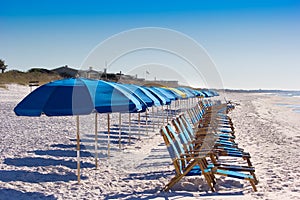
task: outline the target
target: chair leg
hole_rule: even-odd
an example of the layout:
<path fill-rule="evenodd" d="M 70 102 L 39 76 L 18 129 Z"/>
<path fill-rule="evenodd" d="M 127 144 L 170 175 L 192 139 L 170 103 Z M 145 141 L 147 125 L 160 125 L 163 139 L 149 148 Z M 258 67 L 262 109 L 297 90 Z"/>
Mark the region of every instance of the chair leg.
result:
<path fill-rule="evenodd" d="M 250 183 L 252 187 L 254 192 L 257 192 L 257 187 L 256 189 L 255 181 L 254 180 L 250 180 Z"/>
<path fill-rule="evenodd" d="M 259 181 L 258 180 L 254 172 L 250 172 L 251 175 L 253 176 L 255 185 L 257 185 Z"/>
<path fill-rule="evenodd" d="M 183 177 L 185 176 L 182 174 L 178 175 L 180 176 L 176 176 L 173 178 L 171 180 L 163 189 L 163 191 L 169 191 L 178 181 L 179 183 L 179 180 Z"/>
<path fill-rule="evenodd" d="M 248 164 L 249 167 L 253 167 L 251 162 L 250 159 L 251 158 L 246 158 L 246 160 Z"/>
<path fill-rule="evenodd" d="M 167 191 L 171 189 L 169 188 L 171 188 L 186 175 L 197 163 L 195 160 L 193 161 L 185 168 L 184 173 L 176 175 L 175 177 L 171 179 L 171 180 L 163 189 L 163 191 Z"/>
<path fill-rule="evenodd" d="M 212 177 L 208 174 L 204 174 L 204 177 L 212 192 L 215 192 L 215 187 L 214 189 L 215 183 L 215 181 L 211 179 Z"/>

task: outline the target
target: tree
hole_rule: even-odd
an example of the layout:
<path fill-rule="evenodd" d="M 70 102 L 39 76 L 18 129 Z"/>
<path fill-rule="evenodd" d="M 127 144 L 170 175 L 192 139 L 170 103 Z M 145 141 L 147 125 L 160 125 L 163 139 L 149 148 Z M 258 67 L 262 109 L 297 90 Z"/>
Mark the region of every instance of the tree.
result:
<path fill-rule="evenodd" d="M 1 69 L 3 74 L 4 72 L 7 68 L 7 65 L 5 65 L 5 61 L 1 59 L 0 60 L 0 71 Z"/>

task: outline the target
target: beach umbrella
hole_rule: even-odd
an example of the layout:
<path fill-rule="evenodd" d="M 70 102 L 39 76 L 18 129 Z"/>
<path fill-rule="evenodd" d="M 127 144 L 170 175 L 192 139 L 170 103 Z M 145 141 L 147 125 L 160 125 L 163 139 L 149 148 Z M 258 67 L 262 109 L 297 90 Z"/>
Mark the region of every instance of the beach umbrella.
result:
<path fill-rule="evenodd" d="M 111 113 L 115 112 L 119 113 L 138 112 L 145 111 L 147 107 L 147 105 L 139 98 L 135 95 L 118 84 L 99 80 L 96 87 L 95 92 L 96 96 L 95 97 L 95 108 L 97 112 L 102 113 Z"/>
<path fill-rule="evenodd" d="M 147 87 L 143 86 L 142 88 L 143 88 L 148 91 L 155 97 L 159 100 L 160 104 L 160 105 L 164 106 L 162 105 L 169 105 L 171 103 L 171 99 L 170 99 L 163 94 L 159 91 L 152 87 Z"/>
<path fill-rule="evenodd" d="M 178 95 L 171 91 L 164 88 L 156 87 L 151 87 L 154 89 L 160 92 L 172 101 L 176 100 L 181 98 L 180 95 Z"/>
<path fill-rule="evenodd" d="M 160 106 L 161 104 L 158 98 L 156 97 L 150 92 L 146 89 L 140 86 L 135 85 L 131 84 L 124 84 L 124 86 L 128 88 L 128 89 L 139 97 L 146 103 L 148 107 L 152 107 L 152 117 L 153 131 L 154 129 L 154 113 L 152 105 L 153 106 Z M 146 130 L 148 134 L 148 120 L 147 115 L 148 117 L 147 109 L 146 112 Z M 131 123 L 129 120 L 129 130 L 131 126 Z M 130 114 L 129 112 L 129 116 L 130 118 Z M 129 132 L 130 134 L 130 131 Z"/>
<path fill-rule="evenodd" d="M 153 95 L 159 99 L 162 106 L 162 115 L 164 111 L 164 105 L 168 105 L 167 106 L 171 104 L 171 101 L 176 99 L 174 95 L 169 93 L 166 91 L 159 89 L 161 88 L 155 87 L 143 87 L 152 93 Z M 164 124 L 164 117 L 162 117 L 162 124 Z"/>
<path fill-rule="evenodd" d="M 203 90 L 205 89 L 199 91 L 206 96 L 203 96 L 208 98 L 210 97 L 213 97 L 213 94 L 207 90 Z"/>
<path fill-rule="evenodd" d="M 142 109 L 138 110 L 130 110 L 130 109 L 124 112 L 133 113 L 138 113 L 139 117 L 138 116 L 139 122 L 138 120 L 139 126 L 139 133 L 140 131 L 140 113 L 143 112 L 147 112 L 147 108 L 153 105 L 153 101 L 147 96 L 142 93 L 137 93 L 132 90 L 134 89 L 129 88 L 127 85 L 118 83 L 110 83 L 119 88 L 120 88 L 127 93 L 130 99 L 134 99 L 138 101 L 142 107 Z M 119 114 L 119 148 L 121 148 L 121 111 Z M 131 130 L 131 124 L 129 124 L 130 128 Z M 130 139 L 130 134 L 129 136 L 129 141 Z M 131 116 L 128 117 L 131 118 Z M 139 136 L 140 138 L 140 133 Z M 129 123 L 131 123 L 130 121 Z"/>
<path fill-rule="evenodd" d="M 180 95 L 181 98 L 178 99 L 178 101 L 175 101 L 175 107 L 179 106 L 177 105 L 181 106 L 181 99 L 187 99 L 188 97 L 185 92 L 182 91 L 176 88 L 168 87 L 162 87 L 169 90 L 178 95 Z"/>
<path fill-rule="evenodd" d="M 185 94 L 187 93 L 176 88 L 168 87 L 165 88 L 169 90 L 170 90 L 177 94 L 181 96 L 182 100 L 183 99 L 189 98 L 187 94 Z"/>
<path fill-rule="evenodd" d="M 188 88 L 180 87 L 177 88 L 177 89 L 185 93 L 187 97 L 188 98 L 192 98 L 196 96 L 197 95 Z"/>
<path fill-rule="evenodd" d="M 201 90 L 190 89 L 188 89 L 196 95 L 196 97 L 205 97 L 205 94 L 200 91 Z"/>
<path fill-rule="evenodd" d="M 80 138 L 79 131 L 79 115 L 84 115 L 91 114 L 94 109 L 93 97 L 90 92 L 89 87 L 92 87 L 95 83 L 94 81 L 85 79 L 67 79 L 63 80 L 60 80 L 48 83 L 38 88 L 25 97 L 14 109 L 15 114 L 18 116 L 40 116 L 44 114 L 48 116 L 76 116 L 77 129 L 76 133 L 77 143 L 77 168 L 78 182 L 80 182 L 80 162 L 79 158 L 80 154 L 80 146 L 79 142 Z"/>
<path fill-rule="evenodd" d="M 175 100 L 186 98 L 186 95 L 180 91 L 175 91 L 175 89 L 172 89 L 164 87 L 159 87 L 161 88 L 157 88 L 164 91 L 171 95 L 173 95 L 175 98 Z"/>
<path fill-rule="evenodd" d="M 147 109 L 147 105 L 137 96 L 131 92 L 126 88 L 120 84 L 112 82 L 108 82 L 99 80 L 95 89 L 95 108 L 97 112 L 102 113 L 107 113 L 108 122 L 110 121 L 110 113 L 115 113 L 113 112 L 119 113 L 119 146 L 121 149 L 121 113 L 132 113 L 143 112 Z M 108 156 L 110 156 L 110 123 L 108 123 L 108 152 Z"/>
<path fill-rule="evenodd" d="M 189 99 L 193 97 L 195 95 L 193 95 L 188 91 L 184 89 L 186 88 L 177 88 L 175 89 L 185 94 L 185 98 L 183 98 L 180 100 L 179 101 L 179 110 L 177 110 L 181 112 L 182 110 L 182 108 L 186 108 L 189 107 L 188 102 L 189 104 Z M 187 102 L 187 105 L 186 106 L 182 105 L 182 100 L 184 103 Z"/>
<path fill-rule="evenodd" d="M 167 89 L 163 87 L 156 87 L 157 91 L 158 90 L 170 99 L 172 100 L 170 101 L 176 101 L 182 99 L 182 96 L 175 92 L 171 90 Z M 169 115 L 169 111 L 171 108 L 171 102 L 168 106 L 167 104 L 167 111 L 166 109 L 167 118 L 167 122 L 168 124 Z M 169 107 L 170 105 L 170 109 Z"/>
<path fill-rule="evenodd" d="M 216 90 L 211 90 L 210 88 L 209 92 L 210 92 L 215 96 L 219 96 L 218 92 L 214 91 Z"/>
<path fill-rule="evenodd" d="M 177 88 L 179 89 L 186 92 L 190 97 L 190 98 L 194 99 L 196 97 L 203 97 L 205 96 L 201 91 L 194 89 L 186 87 L 179 87 L 181 88 Z"/>
<path fill-rule="evenodd" d="M 104 81 L 99 81 L 81 78 L 70 78 L 72 79 L 67 79 L 50 82 L 36 89 L 27 96 L 13 109 L 17 116 L 39 116 L 43 114 L 50 116 L 76 116 L 77 129 L 76 133 L 77 143 L 77 168 L 78 182 L 80 182 L 80 147 L 79 140 L 80 142 L 79 127 L 79 115 L 86 115 L 90 114 L 94 111 L 101 113 L 121 112 L 130 111 L 139 111 L 143 110 L 143 107 L 137 99 L 131 98 L 131 94 L 112 84 Z M 95 124 L 95 140 L 97 140 L 97 127 Z M 94 120 L 98 120 L 96 116 Z M 96 146 L 94 150 L 98 150 Z"/>

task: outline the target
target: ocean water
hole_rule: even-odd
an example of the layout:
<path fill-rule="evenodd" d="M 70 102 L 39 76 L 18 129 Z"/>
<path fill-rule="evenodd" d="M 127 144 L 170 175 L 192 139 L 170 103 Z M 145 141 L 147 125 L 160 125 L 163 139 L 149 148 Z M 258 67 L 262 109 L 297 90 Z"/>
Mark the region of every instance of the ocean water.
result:
<path fill-rule="evenodd" d="M 289 97 L 300 97 L 300 91 L 280 91 L 276 92 L 277 95 Z"/>
<path fill-rule="evenodd" d="M 299 103 L 295 104 L 284 104 L 280 103 L 276 105 L 283 106 L 290 108 L 295 112 L 300 114 L 300 91 L 280 91 L 273 94 L 275 95 L 282 96 L 287 98 L 296 97 L 294 98 L 299 98 Z"/>

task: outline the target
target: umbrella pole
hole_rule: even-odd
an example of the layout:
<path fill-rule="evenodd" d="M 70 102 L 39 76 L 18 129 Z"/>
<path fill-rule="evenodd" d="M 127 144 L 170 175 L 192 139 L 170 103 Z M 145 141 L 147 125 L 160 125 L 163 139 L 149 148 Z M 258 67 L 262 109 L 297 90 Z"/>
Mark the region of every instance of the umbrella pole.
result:
<path fill-rule="evenodd" d="M 169 108 L 168 110 L 169 106 L 168 104 L 167 106 L 166 112 L 167 116 L 167 125 L 169 121 Z"/>
<path fill-rule="evenodd" d="M 180 114 L 181 110 L 181 100 L 179 100 L 178 104 L 179 110 L 178 108 Z"/>
<path fill-rule="evenodd" d="M 162 124 L 164 127 L 164 108 L 163 107 L 165 106 L 162 106 Z"/>
<path fill-rule="evenodd" d="M 119 149 L 121 149 L 121 113 L 119 113 Z"/>
<path fill-rule="evenodd" d="M 171 119 L 173 114 L 172 109 L 172 104 L 171 102 L 169 109 Z"/>
<path fill-rule="evenodd" d="M 159 108 L 157 106 L 156 111 L 156 117 L 157 127 L 159 127 Z"/>
<path fill-rule="evenodd" d="M 76 133 L 77 139 L 76 137 L 77 141 L 77 179 L 79 184 L 80 182 L 80 142 L 79 127 L 79 117 L 77 114 L 76 119 L 76 125 L 77 129 Z"/>
<path fill-rule="evenodd" d="M 190 100 L 186 99 L 186 106 L 185 106 L 188 110 L 189 106 L 189 101 Z"/>
<path fill-rule="evenodd" d="M 153 131 L 153 133 L 155 128 L 154 125 L 155 125 L 154 122 L 154 108 L 152 106 L 152 121 Z"/>
<path fill-rule="evenodd" d="M 131 113 L 129 113 L 129 144 L 131 144 Z"/>
<path fill-rule="evenodd" d="M 147 108 L 145 113 L 146 117 L 146 132 L 148 136 L 148 113 Z"/>
<path fill-rule="evenodd" d="M 107 117 L 108 131 L 108 159 L 110 156 L 110 115 L 108 112 Z"/>
<path fill-rule="evenodd" d="M 138 114 L 138 136 L 139 134 L 138 138 L 140 141 L 140 111 Z"/>
<path fill-rule="evenodd" d="M 95 113 L 95 161 L 96 169 L 98 169 L 98 126 L 97 122 L 98 124 L 98 118 L 97 120 L 98 116 L 98 115 L 99 114 Z"/>

